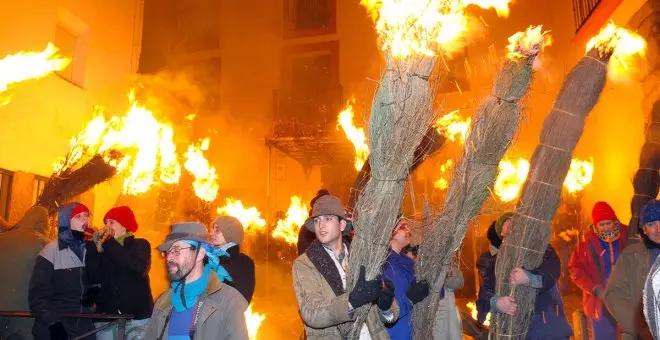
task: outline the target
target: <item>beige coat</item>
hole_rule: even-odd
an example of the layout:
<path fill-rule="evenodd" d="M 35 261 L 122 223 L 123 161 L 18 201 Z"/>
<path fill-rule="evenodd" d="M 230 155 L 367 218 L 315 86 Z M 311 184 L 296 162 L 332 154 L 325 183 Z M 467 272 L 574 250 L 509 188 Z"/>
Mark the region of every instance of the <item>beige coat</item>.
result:
<path fill-rule="evenodd" d="M 248 306 L 247 302 L 237 290 L 219 281 L 216 275 L 211 275 L 209 281 L 206 292 L 206 299 L 203 304 L 195 334 L 195 340 L 213 340 L 226 339 L 247 340 L 248 336 L 244 313 Z M 152 316 L 148 325 L 144 340 L 166 340 L 168 336 L 169 323 L 167 319 L 172 309 L 171 300 L 171 293 L 169 290 L 159 297 L 155 304 Z M 162 339 L 158 338 L 163 333 Z"/>
<path fill-rule="evenodd" d="M 647 339 L 652 339 L 644 318 L 642 310 L 642 297 L 644 285 L 649 271 L 649 254 L 645 244 L 641 242 L 626 246 L 620 255 L 607 284 L 604 301 L 606 306 L 617 322 L 623 333 L 622 340 Z"/>
<path fill-rule="evenodd" d="M 348 303 L 349 292 L 345 293 L 339 296 L 335 295 L 332 289 L 325 279 L 312 263 L 305 253 L 296 259 L 293 265 L 293 278 L 295 291 L 300 313 L 304 323 L 307 339 L 343 339 L 338 325 L 355 321 L 348 315 L 349 301 Z M 372 306 L 367 317 L 366 324 L 373 340 L 389 339 L 389 335 L 383 324 L 384 320 L 382 314 L 378 312 L 378 307 Z M 395 321 L 398 317 L 398 307 L 394 301 L 392 309 Z"/>

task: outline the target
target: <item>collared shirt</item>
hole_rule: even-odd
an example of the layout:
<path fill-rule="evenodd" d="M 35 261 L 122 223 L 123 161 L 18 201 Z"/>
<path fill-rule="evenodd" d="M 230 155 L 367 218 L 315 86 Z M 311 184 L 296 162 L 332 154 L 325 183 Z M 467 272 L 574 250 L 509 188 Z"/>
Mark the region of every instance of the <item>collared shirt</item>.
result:
<path fill-rule="evenodd" d="M 225 251 L 227 251 L 232 247 L 237 245 L 238 244 L 234 242 L 230 242 L 224 245 L 219 247 L 221 249 Z"/>

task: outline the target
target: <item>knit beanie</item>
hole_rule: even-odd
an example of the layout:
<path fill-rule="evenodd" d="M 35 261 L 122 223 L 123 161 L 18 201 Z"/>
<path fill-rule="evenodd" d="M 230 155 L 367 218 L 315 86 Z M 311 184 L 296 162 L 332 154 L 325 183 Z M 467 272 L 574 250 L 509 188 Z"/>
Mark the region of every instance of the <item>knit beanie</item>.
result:
<path fill-rule="evenodd" d="M 133 212 L 129 207 L 125 206 L 119 206 L 111 209 L 106 213 L 103 220 L 105 221 L 109 219 L 113 220 L 117 222 L 123 226 L 128 231 L 134 233 L 138 230 L 138 224 L 136 220 L 135 216 Z"/>
<path fill-rule="evenodd" d="M 77 204 L 73 209 L 71 212 L 71 218 L 72 218 L 81 213 L 90 213 L 90 211 L 88 207 L 82 204 Z"/>
<path fill-rule="evenodd" d="M 487 231 L 487 237 L 490 242 L 494 247 L 499 249 L 501 245 L 502 241 L 501 236 L 499 236 L 495 228 L 497 221 L 493 221 L 489 227 Z"/>
<path fill-rule="evenodd" d="M 495 230 L 500 239 L 502 239 L 503 226 L 506 221 L 512 217 L 513 217 L 514 213 L 512 212 L 506 212 L 499 217 L 495 224 Z"/>
<path fill-rule="evenodd" d="M 660 200 L 651 200 L 645 205 L 642 211 L 641 222 L 642 227 L 648 223 L 654 222 L 656 221 L 660 221 Z"/>
<path fill-rule="evenodd" d="M 232 242 L 239 244 L 243 243 L 244 237 L 244 229 L 242 224 L 239 220 L 232 216 L 220 216 L 213 222 L 213 226 L 219 229 L 222 233 L 227 243 Z"/>
<path fill-rule="evenodd" d="M 602 221 L 619 221 L 614 211 L 610 205 L 605 202 L 601 201 L 594 204 L 592 211 L 592 223 L 595 225 Z"/>

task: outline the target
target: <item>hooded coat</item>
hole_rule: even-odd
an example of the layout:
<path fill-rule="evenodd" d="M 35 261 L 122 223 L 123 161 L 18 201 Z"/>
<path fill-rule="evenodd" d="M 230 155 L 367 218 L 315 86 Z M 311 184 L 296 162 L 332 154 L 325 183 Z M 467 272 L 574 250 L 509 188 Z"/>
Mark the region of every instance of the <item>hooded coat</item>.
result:
<path fill-rule="evenodd" d="M 62 323 L 70 337 L 79 336 L 95 328 L 92 321 L 87 319 L 64 318 L 63 314 L 91 312 L 81 305 L 81 299 L 87 285 L 84 270 L 84 258 L 85 248 L 82 238 L 77 239 L 71 229 L 72 210 L 80 203 L 71 203 L 60 208 L 58 212 L 58 239 L 50 242 L 41 250 L 35 262 L 29 284 L 28 299 L 30 310 L 36 315 L 32 333 L 35 340 L 50 339 L 49 327 L 58 322 Z"/>
<path fill-rule="evenodd" d="M 48 211 L 42 207 L 36 206 L 29 209 L 20 221 L 9 230 L 0 234 L 0 256 L 7 261 L 0 262 L 0 273 L 11 273 L 11 275 L 4 275 L 0 283 L 0 291 L 4 292 L 0 296 L 0 310 L 15 311 L 29 311 L 28 300 L 28 287 L 33 267 L 38 254 L 47 242 L 45 235 L 48 224 Z M 0 318 L 0 339 L 32 339 L 31 330 L 34 321 L 29 318 Z"/>

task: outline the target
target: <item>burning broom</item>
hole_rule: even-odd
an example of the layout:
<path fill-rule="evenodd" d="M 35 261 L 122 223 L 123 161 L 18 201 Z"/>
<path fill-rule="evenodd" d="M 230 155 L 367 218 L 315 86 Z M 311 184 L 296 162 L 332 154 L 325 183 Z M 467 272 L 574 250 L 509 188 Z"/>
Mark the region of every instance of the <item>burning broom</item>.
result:
<path fill-rule="evenodd" d="M 606 82 L 609 60 L 630 51 L 624 50 L 624 46 L 640 47 L 637 38 L 626 31 L 610 24 L 588 43 L 587 53 L 566 77 L 552 110 L 545 121 L 540 140 L 531 160 L 531 168 L 516 208 L 508 234 L 500 248 L 496 266 L 497 284 L 497 296 L 512 296 L 518 305 L 516 315 L 512 317 L 498 312 L 491 328 L 492 334 L 499 339 L 524 339 L 530 323 L 537 291 L 533 288 L 522 286 L 511 286 L 508 279 L 512 269 L 519 267 L 530 270 L 538 267 L 542 262 L 550 237 L 550 223 L 561 201 L 562 183 L 568 172 L 573 151 L 583 131 L 584 120 L 597 102 Z M 642 51 L 638 48 L 634 52 Z"/>
<path fill-rule="evenodd" d="M 476 216 L 489 193 L 498 173 L 498 165 L 517 131 L 520 117 L 520 100 L 528 90 L 531 82 L 533 62 L 542 48 L 549 43 L 549 38 L 540 26 L 531 27 L 525 32 L 517 33 L 510 38 L 509 55 L 496 79 L 490 96 L 486 98 L 478 110 L 468 136 L 462 156 L 455 169 L 442 212 L 436 220 L 425 226 L 425 237 L 420 248 L 420 256 L 416 268 L 417 278 L 429 280 L 432 293 L 427 299 L 415 305 L 414 319 L 415 338 L 423 338 L 425 334 L 432 332 L 435 315 L 440 297 L 439 293 L 444 283 L 451 259 L 464 238 L 469 221 Z"/>

